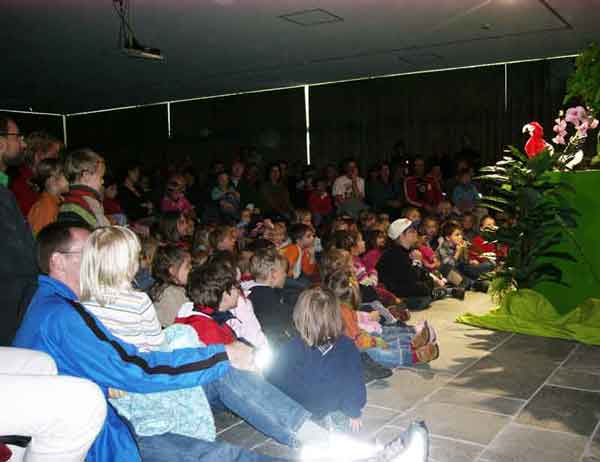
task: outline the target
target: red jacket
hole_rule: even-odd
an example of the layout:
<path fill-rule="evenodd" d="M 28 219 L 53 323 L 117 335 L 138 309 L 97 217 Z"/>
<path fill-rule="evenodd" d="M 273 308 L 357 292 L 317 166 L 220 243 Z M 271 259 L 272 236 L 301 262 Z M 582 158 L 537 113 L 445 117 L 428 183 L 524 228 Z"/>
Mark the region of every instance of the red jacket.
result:
<path fill-rule="evenodd" d="M 314 191 L 310 193 L 308 201 L 308 207 L 312 214 L 318 214 L 322 216 L 326 216 L 333 212 L 333 208 L 332 197 L 328 192 L 322 196 L 318 191 Z"/>
<path fill-rule="evenodd" d="M 10 188 L 15 196 L 20 209 L 24 217 L 27 217 L 30 210 L 33 205 L 39 198 L 39 192 L 32 188 L 30 181 L 33 176 L 33 171 L 29 166 L 23 165 L 19 170 L 19 174 L 11 181 Z"/>
<path fill-rule="evenodd" d="M 199 338 L 205 345 L 216 344 L 229 344 L 234 342 L 237 338 L 233 330 L 224 322 L 219 322 L 211 317 L 217 315 L 223 315 L 224 313 L 215 311 L 214 309 L 207 307 L 194 307 L 192 311 L 184 312 L 185 304 L 175 320 L 175 323 L 184 324 L 188 325 L 194 328 Z"/>
<path fill-rule="evenodd" d="M 499 258 L 506 257 L 508 253 L 508 249 L 506 246 L 502 246 L 498 247 L 498 245 L 494 243 L 486 242 L 482 236 L 478 235 L 472 239 L 471 246 L 469 249 L 469 259 L 476 260 L 480 262 L 490 261 L 481 255 L 484 253 L 494 253 L 498 259 Z"/>
<path fill-rule="evenodd" d="M 437 182 L 431 176 L 423 177 L 409 176 L 411 177 L 406 178 L 404 183 L 405 193 L 405 197 L 410 204 L 416 207 L 422 207 L 426 205 L 434 207 L 438 205 L 442 201 L 443 197 Z"/>

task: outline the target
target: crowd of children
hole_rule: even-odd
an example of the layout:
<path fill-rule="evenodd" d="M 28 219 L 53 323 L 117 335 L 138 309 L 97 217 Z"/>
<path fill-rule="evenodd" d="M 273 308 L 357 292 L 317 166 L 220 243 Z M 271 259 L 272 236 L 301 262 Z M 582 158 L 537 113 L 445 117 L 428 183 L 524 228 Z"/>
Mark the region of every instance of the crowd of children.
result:
<path fill-rule="evenodd" d="M 466 290 L 487 291 L 486 275 L 494 270 L 506 252 L 488 239 L 495 229 L 495 219 L 476 208 L 477 192 L 470 179 L 470 170 L 460 170 L 450 203 L 436 189 L 419 195 L 423 165 L 419 164 L 420 175 L 407 180 L 407 191 L 420 200 L 408 200 L 393 221 L 389 214 L 362 206 L 366 188 L 354 162 L 349 165 L 342 195 L 325 175 L 308 191 L 304 201 L 308 208 L 294 208 L 282 177 L 282 164 L 272 164 L 261 191 L 269 196 L 262 204 L 248 203 L 240 192 L 250 187 L 243 176 L 243 162 L 237 161 L 231 175 L 221 170 L 207 189 L 213 212 L 187 198 L 189 183 L 182 172 L 172 171 L 159 194 L 142 186 L 141 169 L 137 166 L 128 169 L 122 186 L 113 180 L 104 185 L 105 159 L 88 148 L 67 153 L 62 160 L 45 159 L 36 166 L 35 183 L 41 194 L 26 216 L 35 234 L 54 221 L 84 224 L 94 230 L 82 254 L 82 302 L 115 336 L 150 352 L 179 345 L 177 336 L 192 336 L 194 345 L 246 343 L 258 353 L 271 351 L 271 360 L 263 370 L 264 378 L 302 405 L 323 425 L 346 430 L 359 430 L 366 398 L 365 379 L 388 376 L 390 369 L 435 361 L 441 353 L 435 330 L 428 322 L 409 325 L 410 311 L 428 308 L 434 300 L 449 297 L 464 300 Z M 119 195 L 129 202 L 124 208 L 119 203 Z M 116 389 L 113 396 L 116 402 L 122 397 Z M 332 195 L 338 196 L 336 215 Z M 372 374 L 365 378 L 365 366 Z"/>

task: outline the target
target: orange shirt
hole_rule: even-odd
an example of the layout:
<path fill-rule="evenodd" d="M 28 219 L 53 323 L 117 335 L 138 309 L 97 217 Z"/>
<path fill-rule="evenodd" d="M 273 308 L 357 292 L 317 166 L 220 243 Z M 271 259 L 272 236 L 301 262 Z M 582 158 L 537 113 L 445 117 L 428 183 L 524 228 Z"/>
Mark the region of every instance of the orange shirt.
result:
<path fill-rule="evenodd" d="M 291 243 L 280 250 L 281 252 L 288 261 L 288 277 L 296 278 L 303 274 L 307 276 L 311 276 L 315 274 L 318 268 L 317 262 L 312 261 L 308 252 L 304 251 L 296 244 Z M 298 268 L 298 260 L 302 252 L 300 267 Z M 302 271 L 298 273 L 297 268 L 301 270 Z"/>
<path fill-rule="evenodd" d="M 38 200 L 34 203 L 29 212 L 27 219 L 35 236 L 38 232 L 47 225 L 56 221 L 58 214 L 61 200 L 59 196 L 56 196 L 44 191 L 41 194 Z"/>
<path fill-rule="evenodd" d="M 356 340 L 361 332 L 358 323 L 357 313 L 350 306 L 345 303 L 340 303 L 341 312 L 344 328 L 344 334 L 354 341 Z"/>

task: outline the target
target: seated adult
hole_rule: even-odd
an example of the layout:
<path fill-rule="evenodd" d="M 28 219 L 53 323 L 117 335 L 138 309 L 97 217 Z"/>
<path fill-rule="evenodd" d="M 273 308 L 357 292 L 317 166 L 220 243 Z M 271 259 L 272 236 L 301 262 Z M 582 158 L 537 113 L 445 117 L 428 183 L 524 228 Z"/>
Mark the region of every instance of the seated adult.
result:
<path fill-rule="evenodd" d="M 287 185 L 282 182 L 282 177 L 280 165 L 275 163 L 269 167 L 268 174 L 268 180 L 263 183 L 260 190 L 264 214 L 267 215 L 281 216 L 290 219 L 292 215 L 293 209 L 288 190 Z"/>
<path fill-rule="evenodd" d="M 353 159 L 347 159 L 344 163 L 344 170 L 345 174 L 337 178 L 333 185 L 332 193 L 337 207 L 338 215 L 348 214 L 356 220 L 362 210 L 368 208 L 364 201 L 365 195 L 365 184 L 364 179 L 360 177 L 356 161 Z"/>
<path fill-rule="evenodd" d="M 42 230 L 38 236 L 38 252 L 40 269 L 48 275 L 39 276 L 39 286 L 15 339 L 14 346 L 46 352 L 53 357 L 61 374 L 88 379 L 97 384 L 108 397 L 110 389 L 128 392 L 147 393 L 172 390 L 202 385 L 210 401 L 216 400 L 250 422 L 255 428 L 285 444 L 296 445 L 322 438 L 322 429 L 310 421 L 310 413 L 257 376 L 237 369 L 253 370 L 254 366 L 250 348 L 238 342 L 227 345 L 211 345 L 205 348 L 181 349 L 168 353 L 139 351 L 136 347 L 117 338 L 92 314 L 79 303 L 81 255 L 89 236 L 89 230 L 62 223 L 55 223 Z M 134 436 L 125 422 L 109 406 L 107 418 L 101 431 L 87 455 L 87 460 L 92 462 L 189 460 L 192 455 L 198 460 L 272 460 L 221 442 L 209 442 L 170 433 L 156 436 Z"/>
<path fill-rule="evenodd" d="M 62 143 L 57 139 L 43 132 L 33 132 L 26 138 L 25 163 L 19 167 L 18 175 L 11 182 L 10 188 L 14 194 L 21 211 L 26 218 L 30 209 L 39 197 L 40 191 L 32 184 L 32 180 L 36 172 L 36 168 L 40 161 L 50 158 L 57 159 L 62 148 Z"/>
<path fill-rule="evenodd" d="M 415 158 L 413 165 L 413 175 L 404 179 L 404 190 L 406 201 L 412 206 L 425 209 L 430 213 L 434 212 L 437 205 L 443 198 L 438 182 L 433 177 L 425 175 L 425 161 L 421 158 Z"/>
<path fill-rule="evenodd" d="M 134 222 L 149 217 L 152 213 L 153 207 L 152 203 L 145 195 L 139 184 L 141 173 L 140 165 L 134 163 L 127 168 L 124 180 L 118 192 L 120 205 L 124 212 L 130 222 Z"/>
<path fill-rule="evenodd" d="M 393 181 L 389 164 L 383 162 L 378 169 L 378 176 L 375 180 L 371 181 L 367 184 L 367 198 L 372 206 L 378 212 L 390 214 L 394 219 L 399 215 L 403 204 L 402 197 L 402 192 L 398 185 Z"/>

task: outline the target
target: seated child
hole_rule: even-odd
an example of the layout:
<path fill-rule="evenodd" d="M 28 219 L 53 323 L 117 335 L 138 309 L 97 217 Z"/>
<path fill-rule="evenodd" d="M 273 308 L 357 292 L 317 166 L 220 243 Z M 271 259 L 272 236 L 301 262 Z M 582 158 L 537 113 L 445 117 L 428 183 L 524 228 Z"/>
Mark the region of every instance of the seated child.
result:
<path fill-rule="evenodd" d="M 149 294 L 155 305 L 159 321 L 163 327 L 167 327 L 173 324 L 181 306 L 190 301 L 186 294 L 185 288 L 191 268 L 191 256 L 186 250 L 173 245 L 158 246 L 152 264 L 152 275 L 155 280 L 154 284 L 150 289 Z"/>
<path fill-rule="evenodd" d="M 291 226 L 289 234 L 292 242 L 280 250 L 288 261 L 288 277 L 299 280 L 302 276 L 308 280 L 317 276 L 318 266 L 315 259 L 315 252 L 314 245 L 315 235 L 312 227 L 299 223 Z"/>
<path fill-rule="evenodd" d="M 226 217 L 236 219 L 236 220 L 240 218 L 240 195 L 230 183 L 228 172 L 220 172 L 217 177 L 217 183 L 211 191 L 211 199 L 216 203 L 217 203 L 222 214 Z"/>
<path fill-rule="evenodd" d="M 462 228 L 463 238 L 467 240 L 468 242 L 472 242 L 473 238 L 478 235 L 478 233 L 475 228 L 475 217 L 472 212 L 464 212 L 462 219 L 462 224 L 461 222 Z"/>
<path fill-rule="evenodd" d="M 459 210 L 455 208 L 449 200 L 442 200 L 438 205 L 436 211 L 437 211 L 436 216 L 438 223 L 443 223 L 449 220 L 455 220 L 459 219 L 461 214 Z"/>
<path fill-rule="evenodd" d="M 200 341 L 207 345 L 214 344 L 220 344 L 227 345 L 237 340 L 237 336 L 232 328 L 226 322 L 234 317 L 230 311 L 237 306 L 240 290 L 237 279 L 231 268 L 218 262 L 210 262 L 191 271 L 188 278 L 187 293 L 192 303 L 185 303 L 180 309 L 175 320 L 176 324 L 185 324 L 194 328 Z"/>
<path fill-rule="evenodd" d="M 333 202 L 331 196 L 327 190 L 327 180 L 324 178 L 319 178 L 316 183 L 316 189 L 309 194 L 308 201 L 308 206 L 315 224 L 318 227 L 333 213 Z"/>
<path fill-rule="evenodd" d="M 409 207 L 404 210 L 403 214 L 403 218 L 409 219 L 412 223 L 415 228 L 419 228 L 417 227 L 421 224 L 422 215 L 419 209 L 415 207 Z"/>
<path fill-rule="evenodd" d="M 132 283 L 135 288 L 144 292 L 148 292 L 155 282 L 154 278 L 152 276 L 152 262 L 159 244 L 158 240 L 153 237 L 150 236 L 141 238 L 141 248 L 139 269 Z"/>
<path fill-rule="evenodd" d="M 114 336 L 137 347 L 141 351 L 171 351 L 175 348 L 198 347 L 202 345 L 194 339 L 192 330 L 188 328 L 174 327 L 162 332 L 153 304 L 146 294 L 132 289 L 131 282 L 138 268 L 140 246 L 136 235 L 127 228 L 115 226 L 101 228 L 92 233 L 84 247 L 81 258 L 81 299 L 86 310 L 93 314 Z M 213 415 L 202 387 L 155 393 L 130 393 L 109 389 L 110 402 L 134 427 L 137 434 L 147 436 L 170 432 L 206 440 L 213 441 L 216 437 Z"/>
<path fill-rule="evenodd" d="M 185 196 L 186 182 L 182 174 L 173 174 L 169 179 L 166 186 L 166 191 L 164 196 L 161 201 L 161 211 L 164 212 L 175 211 L 180 212 L 187 216 L 191 216 L 195 215 L 194 208 L 193 206 Z"/>
<path fill-rule="evenodd" d="M 486 236 L 479 234 L 473 238 L 471 247 L 469 249 L 469 259 L 472 261 L 477 261 L 481 264 L 486 264 L 496 266 L 499 260 L 506 257 L 507 253 L 507 248 L 503 246 L 499 247 L 496 243 L 487 241 Z M 493 234 L 497 230 L 496 226 L 495 219 L 488 215 L 484 215 L 480 221 L 480 233 Z"/>
<path fill-rule="evenodd" d="M 374 316 L 357 310 L 360 304 L 360 292 L 357 284 L 351 272 L 342 270 L 326 275 L 324 281 L 325 286 L 332 290 L 340 301 L 341 313 L 343 321 L 345 335 L 354 341 L 359 350 L 363 350 L 376 362 L 386 367 L 394 368 L 433 361 L 439 357 L 439 350 L 436 335 L 432 328 L 426 323 L 416 329 L 407 326 L 395 327 L 383 327 L 381 335 L 371 335 L 360 328 L 359 317 Z"/>
<path fill-rule="evenodd" d="M 117 197 L 118 193 L 118 185 L 116 179 L 107 175 L 104 179 L 103 205 L 105 214 L 111 223 L 112 224 L 126 226 L 127 224 L 127 217 L 124 212 Z"/>
<path fill-rule="evenodd" d="M 96 228 L 111 225 L 105 215 L 101 200 L 101 191 L 103 183 L 103 179 L 106 169 L 104 160 L 100 155 L 87 148 L 71 152 L 65 157 L 64 168 L 65 175 L 69 183 L 69 192 L 64 195 L 64 199 L 60 207 L 57 220 L 61 222 L 68 222 L 83 223 L 92 228 Z"/>
<path fill-rule="evenodd" d="M 254 280 L 241 284 L 244 290 L 252 304 L 257 318 L 270 343 L 277 344 L 289 340 L 293 333 L 292 318 L 293 307 L 285 301 L 282 289 L 285 283 L 288 265 L 286 259 L 274 248 L 257 249 L 250 262 L 250 270 Z"/>
<path fill-rule="evenodd" d="M 162 244 L 170 244 L 189 250 L 191 246 L 190 240 L 194 233 L 194 222 L 181 212 L 175 211 L 170 211 L 162 214 L 158 222 L 158 229 L 157 235 Z"/>
<path fill-rule="evenodd" d="M 442 263 L 441 272 L 445 277 L 452 270 L 458 271 L 463 278 L 465 287 L 471 290 L 487 292 L 488 283 L 479 279 L 482 275 L 490 271 L 493 267 L 484 263 L 480 263 L 476 260 L 472 259 L 470 261 L 468 252 L 469 244 L 463 239 L 461 227 L 458 223 L 451 221 L 445 223 L 442 227 L 442 234 L 444 240 L 437 250 L 438 257 Z"/>
<path fill-rule="evenodd" d="M 372 230 L 367 233 L 366 238 L 366 252 L 360 257 L 368 273 L 375 269 L 378 261 L 381 256 L 386 245 L 386 237 L 384 232 L 379 230 Z"/>
<path fill-rule="evenodd" d="M 209 243 L 211 248 L 211 252 L 215 252 L 224 251 L 234 253 L 237 251 L 237 233 L 235 228 L 231 226 L 220 225 L 210 232 L 209 239 Z"/>
<path fill-rule="evenodd" d="M 69 185 L 65 177 L 62 164 L 56 159 L 44 159 L 37 165 L 35 174 L 33 181 L 42 192 L 38 199 L 31 208 L 28 214 L 27 219 L 34 235 L 47 225 L 56 221 L 59 213 L 59 208 L 62 201 L 62 195 L 66 194 L 69 190 Z"/>
<path fill-rule="evenodd" d="M 364 384 L 361 356 L 355 344 L 345 335 L 339 303 L 334 293 L 325 288 L 315 288 L 304 291 L 300 296 L 293 312 L 293 320 L 297 333 L 291 340 L 282 345 L 277 352 L 271 367 L 265 371 L 265 378 L 313 414 L 313 419 L 342 431 L 347 430 L 358 431 L 361 426 L 361 412 L 366 403 L 366 388 Z"/>
<path fill-rule="evenodd" d="M 439 245 L 443 240 L 439 235 L 439 223 L 437 219 L 433 216 L 427 216 L 422 223 L 422 233 L 426 236 L 429 247 L 434 251 L 436 251 Z"/>

